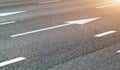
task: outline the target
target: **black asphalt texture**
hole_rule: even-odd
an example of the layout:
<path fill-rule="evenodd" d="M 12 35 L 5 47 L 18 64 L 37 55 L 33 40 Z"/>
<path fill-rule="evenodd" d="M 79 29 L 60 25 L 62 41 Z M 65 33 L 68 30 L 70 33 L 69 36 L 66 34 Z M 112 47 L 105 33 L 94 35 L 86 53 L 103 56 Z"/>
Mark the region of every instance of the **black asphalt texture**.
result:
<path fill-rule="evenodd" d="M 50 2 L 46 0 L 37 0 L 33 2 L 33 1 L 29 0 L 13 1 L 12 0 L 8 2 L 7 1 L 3 3 L 1 0 L 0 9 L 0 13 L 10 12 L 21 11 L 25 11 L 25 12 L 17 14 L 2 17 L 1 15 L 0 18 L 0 23 L 8 22 L 12 21 L 16 21 L 16 23 L 3 25 L 0 25 L 0 62 L 2 62 L 10 60 L 19 57 L 25 57 L 26 59 L 18 62 L 3 66 L 0 67 L 0 70 L 120 70 L 120 53 L 116 52 L 120 49 L 120 8 L 119 10 L 120 5 L 102 8 L 95 8 L 99 6 L 106 5 L 104 1 L 98 0 L 61 0 L 57 2 Z M 16 37 L 12 37 L 10 36 L 14 35 L 31 31 L 35 30 L 42 29 L 59 25 L 66 24 L 65 22 L 67 21 L 80 20 L 90 18 L 94 18 L 96 17 L 100 17 L 100 19 L 98 19 L 83 25 L 75 24 L 58 28 L 48 30 L 29 34 Z M 116 31 L 118 32 L 108 35 L 99 38 L 94 35 L 99 34 L 112 30 Z"/>

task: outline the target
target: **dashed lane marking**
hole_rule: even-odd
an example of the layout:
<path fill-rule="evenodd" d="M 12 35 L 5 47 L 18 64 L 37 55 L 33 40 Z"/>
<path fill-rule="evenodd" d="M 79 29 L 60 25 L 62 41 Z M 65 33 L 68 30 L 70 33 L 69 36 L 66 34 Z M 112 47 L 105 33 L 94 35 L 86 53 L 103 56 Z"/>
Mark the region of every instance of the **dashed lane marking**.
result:
<path fill-rule="evenodd" d="M 12 35 L 9 37 L 16 37 L 25 35 L 39 32 L 48 30 L 62 27 L 75 24 L 83 24 L 96 20 L 100 18 L 101 17 L 97 17 L 95 18 L 91 18 L 79 20 L 71 21 L 64 22 L 68 24 L 64 24 L 51 27 L 37 30 L 35 30 L 23 33 Z"/>
<path fill-rule="evenodd" d="M 9 24 L 16 23 L 16 21 L 12 21 L 8 22 L 0 23 L 0 26 Z"/>
<path fill-rule="evenodd" d="M 14 63 L 25 60 L 27 58 L 23 57 L 19 57 L 17 58 L 3 62 L 0 63 L 0 67 Z"/>
<path fill-rule="evenodd" d="M 0 16 L 3 17 L 16 14 L 22 13 L 27 11 L 18 11 L 16 12 L 10 12 L 4 13 L 0 13 Z"/>
<path fill-rule="evenodd" d="M 118 50 L 117 53 L 120 53 L 120 50 Z"/>
<path fill-rule="evenodd" d="M 60 0 L 53 0 L 51 1 L 39 2 L 41 4 L 48 3 L 52 3 L 62 1 Z"/>
<path fill-rule="evenodd" d="M 97 8 L 103 8 L 115 6 L 118 4 L 110 4 L 112 5 L 107 5 L 96 7 Z"/>
<path fill-rule="evenodd" d="M 101 37 L 112 34 L 113 33 L 118 32 L 116 31 L 112 30 L 114 31 L 109 31 L 99 34 L 95 35 L 95 37 Z"/>

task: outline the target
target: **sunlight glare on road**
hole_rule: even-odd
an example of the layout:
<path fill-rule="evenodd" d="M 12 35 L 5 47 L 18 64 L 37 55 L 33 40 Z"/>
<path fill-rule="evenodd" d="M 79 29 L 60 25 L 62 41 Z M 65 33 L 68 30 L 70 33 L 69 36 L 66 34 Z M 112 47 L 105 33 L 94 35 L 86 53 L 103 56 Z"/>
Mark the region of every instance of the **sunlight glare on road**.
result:
<path fill-rule="evenodd" d="M 109 3 L 114 4 L 120 4 L 120 0 L 107 0 Z"/>

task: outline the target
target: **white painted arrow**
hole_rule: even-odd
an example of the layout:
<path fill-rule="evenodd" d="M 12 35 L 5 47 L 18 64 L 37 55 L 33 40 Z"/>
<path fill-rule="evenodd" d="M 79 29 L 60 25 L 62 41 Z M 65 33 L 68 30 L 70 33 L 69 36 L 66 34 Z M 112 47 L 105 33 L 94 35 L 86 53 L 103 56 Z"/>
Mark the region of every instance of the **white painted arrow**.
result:
<path fill-rule="evenodd" d="M 93 21 L 100 18 L 101 17 L 95 17 L 97 18 L 92 18 L 80 20 L 68 21 L 64 23 L 73 24 L 85 24 L 89 22 Z"/>
<path fill-rule="evenodd" d="M 12 15 L 22 13 L 26 11 L 16 11 L 18 12 L 13 12 L 1 13 L 0 14 L 1 17 Z"/>
<path fill-rule="evenodd" d="M 16 37 L 29 34 L 35 33 L 48 30 L 62 27 L 75 24 L 83 24 L 96 20 L 100 18 L 101 17 L 97 17 L 95 18 L 83 19 L 82 20 L 70 21 L 64 22 L 68 24 L 64 24 L 51 27 L 37 30 L 27 32 L 14 35 L 10 36 L 11 37 Z"/>

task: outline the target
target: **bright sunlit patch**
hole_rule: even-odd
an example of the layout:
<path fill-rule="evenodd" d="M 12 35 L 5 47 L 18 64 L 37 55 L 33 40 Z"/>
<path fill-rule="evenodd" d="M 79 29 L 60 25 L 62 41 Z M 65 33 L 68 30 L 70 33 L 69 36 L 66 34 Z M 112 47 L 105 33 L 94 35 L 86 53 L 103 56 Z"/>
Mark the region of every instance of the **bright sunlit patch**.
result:
<path fill-rule="evenodd" d="M 107 0 L 109 3 L 114 4 L 120 4 L 120 0 Z"/>

